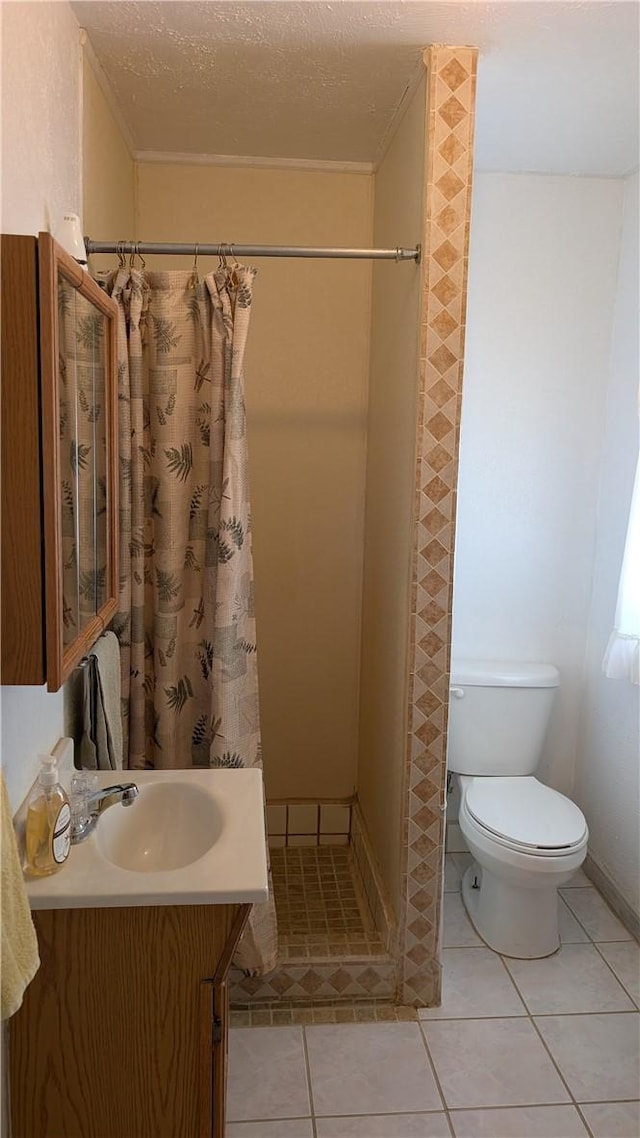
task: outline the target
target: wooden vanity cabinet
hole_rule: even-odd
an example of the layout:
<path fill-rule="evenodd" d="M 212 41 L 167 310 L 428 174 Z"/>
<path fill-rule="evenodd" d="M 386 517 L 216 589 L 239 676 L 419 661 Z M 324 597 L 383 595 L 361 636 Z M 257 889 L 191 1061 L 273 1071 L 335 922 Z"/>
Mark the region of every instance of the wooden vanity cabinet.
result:
<path fill-rule="evenodd" d="M 42 965 L 26 992 L 22 1008 L 10 1021 L 9 1054 L 13 1138 L 224 1138 L 228 1007 L 227 974 L 234 951 L 250 910 L 250 905 L 167 906 L 34 911 Z"/>

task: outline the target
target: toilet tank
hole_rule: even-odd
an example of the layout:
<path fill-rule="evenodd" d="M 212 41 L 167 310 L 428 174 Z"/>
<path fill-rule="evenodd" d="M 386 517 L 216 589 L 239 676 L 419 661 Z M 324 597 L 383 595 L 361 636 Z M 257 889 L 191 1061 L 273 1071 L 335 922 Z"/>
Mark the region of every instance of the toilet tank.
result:
<path fill-rule="evenodd" d="M 534 773 L 539 761 L 560 676 L 553 665 L 510 661 L 453 660 L 451 672 L 448 737 L 448 767 L 450 771 L 477 776 L 516 776 Z"/>

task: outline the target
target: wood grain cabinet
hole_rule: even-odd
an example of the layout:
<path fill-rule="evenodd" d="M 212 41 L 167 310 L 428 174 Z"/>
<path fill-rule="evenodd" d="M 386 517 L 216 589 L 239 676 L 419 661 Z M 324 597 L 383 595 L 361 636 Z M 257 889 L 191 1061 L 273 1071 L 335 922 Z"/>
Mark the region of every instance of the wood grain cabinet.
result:
<path fill-rule="evenodd" d="M 56 691 L 115 614 L 118 579 L 117 524 L 117 431 L 116 304 L 47 233 L 38 236 L 3 235 L 1 242 L 2 295 L 1 466 L 1 684 L 44 684 Z"/>
<path fill-rule="evenodd" d="M 23 1006 L 10 1022 L 9 1053 L 13 1138 L 224 1138 L 228 1003 L 227 975 L 233 953 L 250 910 L 249 905 L 179 906 L 53 910 L 34 912 L 42 965 L 26 993 Z"/>

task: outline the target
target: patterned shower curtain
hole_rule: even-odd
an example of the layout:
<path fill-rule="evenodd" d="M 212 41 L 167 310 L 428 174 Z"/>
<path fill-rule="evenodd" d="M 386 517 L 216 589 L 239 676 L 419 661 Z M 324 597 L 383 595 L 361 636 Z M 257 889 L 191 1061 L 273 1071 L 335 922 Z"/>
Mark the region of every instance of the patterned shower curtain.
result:
<path fill-rule="evenodd" d="M 248 333 L 255 270 L 238 265 L 221 267 L 201 282 L 190 272 L 142 272 L 122 265 L 105 283 L 119 307 L 118 338 L 121 513 L 120 517 L 121 563 L 119 611 L 112 625 L 121 645 L 125 765 L 131 768 L 240 767 L 261 766 L 253 575 L 242 362 Z M 261 974 L 275 967 L 278 942 L 273 900 L 254 907 L 234 962 L 248 973 Z"/>

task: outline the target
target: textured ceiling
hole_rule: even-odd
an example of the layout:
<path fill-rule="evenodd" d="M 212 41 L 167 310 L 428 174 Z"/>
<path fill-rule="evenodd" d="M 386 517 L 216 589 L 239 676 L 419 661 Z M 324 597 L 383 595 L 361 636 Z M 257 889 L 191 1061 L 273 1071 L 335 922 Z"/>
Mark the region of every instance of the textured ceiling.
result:
<path fill-rule="evenodd" d="M 105 72 L 136 150 L 374 163 L 380 158 L 405 92 L 418 73 L 422 48 L 430 43 L 474 44 L 480 48 L 476 146 L 477 166 L 481 169 L 620 175 L 638 165 L 638 6 L 635 0 L 514 0 L 499 2 L 336 0 L 330 4 L 313 0 L 255 2 L 135 2 L 72 2 L 72 6 Z"/>

